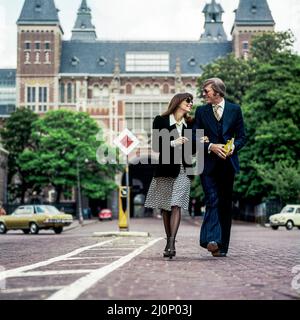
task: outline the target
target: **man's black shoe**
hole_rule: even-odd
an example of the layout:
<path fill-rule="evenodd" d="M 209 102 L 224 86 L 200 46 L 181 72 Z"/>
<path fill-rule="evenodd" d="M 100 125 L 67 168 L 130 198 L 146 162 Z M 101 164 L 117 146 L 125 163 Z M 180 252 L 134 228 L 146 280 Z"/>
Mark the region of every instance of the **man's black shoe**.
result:
<path fill-rule="evenodd" d="M 212 256 L 217 257 L 225 257 L 228 255 L 226 253 L 222 252 L 219 250 L 218 251 L 212 252 Z"/>

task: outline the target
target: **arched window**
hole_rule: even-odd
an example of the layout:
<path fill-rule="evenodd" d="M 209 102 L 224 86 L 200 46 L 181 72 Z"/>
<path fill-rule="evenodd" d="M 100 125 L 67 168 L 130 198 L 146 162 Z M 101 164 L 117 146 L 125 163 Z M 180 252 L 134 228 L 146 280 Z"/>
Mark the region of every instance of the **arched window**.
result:
<path fill-rule="evenodd" d="M 102 91 L 103 96 L 108 97 L 109 95 L 109 86 L 108 85 L 104 85 Z"/>
<path fill-rule="evenodd" d="M 140 84 L 137 84 L 135 87 L 135 95 L 141 95 L 142 93 L 142 89 Z"/>
<path fill-rule="evenodd" d="M 160 87 L 157 83 L 154 87 L 153 94 L 156 95 L 160 95 Z"/>
<path fill-rule="evenodd" d="M 146 86 L 145 84 L 144 93 L 146 95 L 151 95 L 151 88 L 149 84 L 147 84 Z"/>
<path fill-rule="evenodd" d="M 132 92 L 132 85 L 130 84 L 126 84 L 126 88 L 125 91 L 126 89 L 126 94 L 130 94 L 131 96 Z"/>
<path fill-rule="evenodd" d="M 169 94 L 170 92 L 169 86 L 166 82 L 163 86 L 163 93 L 165 94 Z"/>
<path fill-rule="evenodd" d="M 93 90 L 93 98 L 97 98 L 101 96 L 101 91 L 99 85 L 94 85 Z"/>

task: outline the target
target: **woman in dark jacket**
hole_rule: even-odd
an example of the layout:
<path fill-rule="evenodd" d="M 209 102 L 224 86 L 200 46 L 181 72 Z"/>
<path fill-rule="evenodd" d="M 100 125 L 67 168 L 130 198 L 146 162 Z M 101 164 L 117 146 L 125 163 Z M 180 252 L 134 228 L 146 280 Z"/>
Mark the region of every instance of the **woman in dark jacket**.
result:
<path fill-rule="evenodd" d="M 192 108 L 193 104 L 193 96 L 188 93 L 181 93 L 175 95 L 172 99 L 166 112 L 162 115 L 155 118 L 153 124 L 152 147 L 153 151 L 159 152 L 159 160 L 154 172 L 154 176 L 149 189 L 145 203 L 146 208 L 160 209 L 162 213 L 167 240 L 167 243 L 164 251 L 163 256 L 171 258 L 176 255 L 175 244 L 175 240 L 181 219 L 181 209 L 188 210 L 189 206 L 189 198 L 191 182 L 186 172 L 187 168 L 192 166 L 190 161 L 186 161 L 187 146 L 191 142 L 191 135 L 187 139 L 188 131 L 192 131 L 192 120 L 188 115 Z"/>

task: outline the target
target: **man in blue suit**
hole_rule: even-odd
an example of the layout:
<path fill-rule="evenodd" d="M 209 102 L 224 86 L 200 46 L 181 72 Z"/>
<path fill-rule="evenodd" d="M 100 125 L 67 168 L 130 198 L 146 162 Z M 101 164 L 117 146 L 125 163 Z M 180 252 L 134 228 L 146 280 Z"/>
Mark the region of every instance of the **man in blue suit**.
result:
<path fill-rule="evenodd" d="M 204 170 L 200 177 L 205 196 L 206 211 L 204 217 L 200 235 L 200 245 L 208 250 L 215 257 L 225 257 L 228 252 L 230 237 L 232 218 L 232 197 L 234 180 L 235 174 L 239 172 L 238 152 L 245 144 L 246 140 L 242 112 L 240 106 L 232 103 L 224 99 L 226 91 L 225 83 L 220 78 L 213 78 L 204 81 L 202 94 L 207 104 L 197 109 L 195 116 L 194 130 L 199 129 L 203 129 L 205 138 L 204 143 Z M 225 144 L 234 137 L 234 145 L 228 154 L 225 150 Z"/>

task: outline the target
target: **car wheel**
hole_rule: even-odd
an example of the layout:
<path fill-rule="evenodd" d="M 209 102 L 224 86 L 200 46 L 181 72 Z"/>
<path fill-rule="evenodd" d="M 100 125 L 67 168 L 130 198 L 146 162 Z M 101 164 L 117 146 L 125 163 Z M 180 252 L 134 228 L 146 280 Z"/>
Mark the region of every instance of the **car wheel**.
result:
<path fill-rule="evenodd" d="M 278 230 L 279 226 L 272 226 L 273 231 L 274 230 Z"/>
<path fill-rule="evenodd" d="M 22 230 L 25 235 L 26 233 L 26 235 L 30 233 L 30 230 L 28 229 L 24 229 Z"/>
<path fill-rule="evenodd" d="M 61 234 L 63 231 L 63 227 L 55 227 L 57 228 L 53 228 L 53 229 L 56 235 L 57 234 Z"/>
<path fill-rule="evenodd" d="M 2 223 L 0 223 L 0 234 L 6 234 L 7 230 L 6 226 Z"/>
<path fill-rule="evenodd" d="M 38 234 L 39 232 L 39 228 L 37 224 L 35 223 L 31 223 L 30 226 L 30 233 L 33 234 Z"/>
<path fill-rule="evenodd" d="M 300 226 L 298 226 L 299 231 L 300 230 Z"/>
<path fill-rule="evenodd" d="M 289 220 L 288 220 L 286 224 L 286 229 L 288 230 L 292 230 L 294 226 L 293 221 Z"/>

